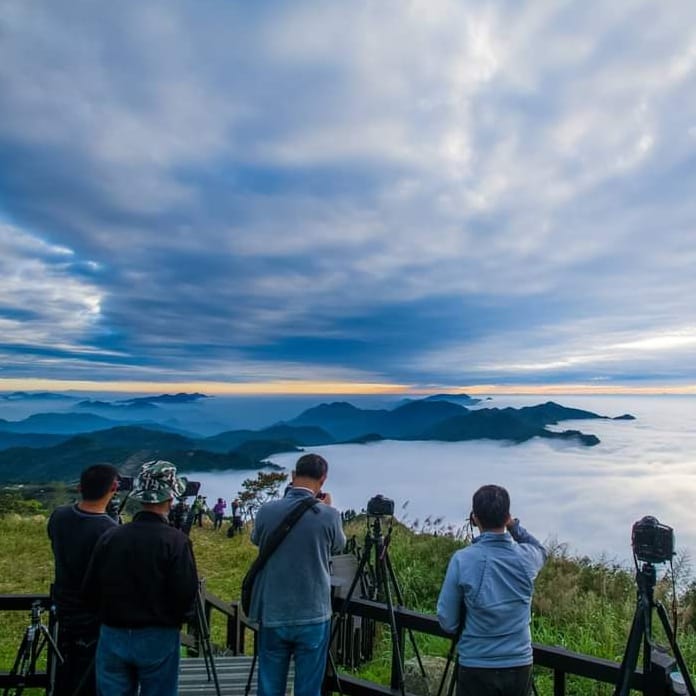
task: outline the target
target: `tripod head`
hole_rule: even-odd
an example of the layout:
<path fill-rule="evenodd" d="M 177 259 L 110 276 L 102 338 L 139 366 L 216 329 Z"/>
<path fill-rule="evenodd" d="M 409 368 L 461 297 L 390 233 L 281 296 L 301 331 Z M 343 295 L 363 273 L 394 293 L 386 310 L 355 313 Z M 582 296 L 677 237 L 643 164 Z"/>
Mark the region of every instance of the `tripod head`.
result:
<path fill-rule="evenodd" d="M 41 601 L 37 600 L 32 603 L 31 608 L 31 617 L 30 621 L 32 626 L 38 626 L 41 622 L 41 616 L 45 610 L 41 605 Z"/>
<path fill-rule="evenodd" d="M 652 597 L 656 582 L 656 569 L 654 564 L 649 562 L 644 562 L 639 568 L 636 563 L 636 581 L 639 595 L 645 594 L 650 598 L 652 604 Z"/>

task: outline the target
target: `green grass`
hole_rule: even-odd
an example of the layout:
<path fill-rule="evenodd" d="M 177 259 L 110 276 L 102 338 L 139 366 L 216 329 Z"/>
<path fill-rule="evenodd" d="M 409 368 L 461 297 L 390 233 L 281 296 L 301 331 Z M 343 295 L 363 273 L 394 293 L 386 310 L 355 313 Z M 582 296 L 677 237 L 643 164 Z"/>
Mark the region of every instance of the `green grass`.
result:
<path fill-rule="evenodd" d="M 535 641 L 617 661 L 621 660 L 635 606 L 635 583 L 632 573 L 607 564 L 569 557 L 557 548 L 537 579 L 533 609 L 532 632 Z M 418 535 L 396 524 L 389 553 L 407 606 L 418 611 L 434 613 L 438 593 L 450 555 L 464 543 L 446 535 Z M 9 515 L 0 519 L 0 593 L 47 593 L 53 575 L 53 564 L 44 516 L 23 517 Z M 238 599 L 243 576 L 256 553 L 246 534 L 228 539 L 223 531 L 193 528 L 191 535 L 199 571 L 211 592 L 225 600 Z M 696 589 L 692 584 L 681 594 L 679 642 L 692 674 L 696 666 Z M 2 612 L 0 616 L 0 669 L 9 669 L 28 618 L 20 612 Z M 378 637 L 374 660 L 360 669 L 360 676 L 383 683 L 388 683 L 390 664 L 389 631 L 383 630 Z M 445 656 L 449 647 L 448 641 L 418 634 L 418 645 L 423 654 Z M 570 679 L 568 694 L 611 694 L 612 686 L 600 687 L 592 682 Z M 213 641 L 222 643 L 225 629 L 223 618 L 213 612 Z M 537 679 L 539 690 L 543 695 L 552 693 L 550 674 L 540 669 Z M 360 546 L 363 541 L 366 526 L 358 520 L 348 524 L 348 535 L 355 535 Z M 660 579 L 655 592 L 660 599 L 669 600 L 667 583 Z M 656 620 L 655 637 L 658 643 L 667 643 Z"/>

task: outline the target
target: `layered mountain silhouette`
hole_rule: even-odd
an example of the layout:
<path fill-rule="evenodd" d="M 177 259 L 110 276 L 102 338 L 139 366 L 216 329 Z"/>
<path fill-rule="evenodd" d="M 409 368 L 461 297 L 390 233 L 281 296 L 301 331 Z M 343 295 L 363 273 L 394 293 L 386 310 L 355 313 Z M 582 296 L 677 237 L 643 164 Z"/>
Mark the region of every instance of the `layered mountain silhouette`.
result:
<path fill-rule="evenodd" d="M 446 394 L 442 393 L 429 396 L 422 399 L 405 399 L 398 403 L 402 405 L 416 401 L 446 401 L 465 406 L 472 406 L 481 402 L 481 399 L 475 398 L 463 393 L 453 394 Z"/>
<path fill-rule="evenodd" d="M 274 441 L 262 440 L 244 443 L 236 449 L 225 452 L 214 452 L 202 448 L 200 441 L 173 433 L 168 433 L 135 426 L 124 426 L 73 436 L 53 446 L 15 447 L 0 451 L 0 480 L 8 482 L 25 481 L 72 481 L 79 477 L 80 472 L 90 463 L 109 462 L 118 467 L 122 474 L 135 474 L 142 463 L 154 459 L 164 459 L 172 462 L 179 468 L 188 472 L 237 469 L 252 470 L 268 466 L 267 457 L 280 451 L 291 451 L 299 449 L 295 441 Z"/>
<path fill-rule="evenodd" d="M 346 402 L 323 404 L 307 410 L 287 423 L 294 426 L 311 426 L 320 427 L 339 440 L 364 441 L 369 435 L 369 440 L 388 439 L 463 441 L 475 439 L 507 440 L 520 443 L 535 437 L 554 439 L 576 439 L 585 446 L 599 444 L 598 437 L 575 431 L 560 432 L 548 430 L 546 426 L 569 420 L 607 419 L 593 412 L 564 407 L 554 402 L 523 408 L 484 408 L 473 410 L 445 401 L 423 399 L 407 403 L 391 411 L 360 409 Z M 627 413 L 619 419 L 633 419 Z"/>
<path fill-rule="evenodd" d="M 187 472 L 232 469 L 257 469 L 268 465 L 267 458 L 274 454 L 318 446 L 351 442 L 366 443 L 386 439 L 459 441 L 486 439 L 521 443 L 535 437 L 570 441 L 589 446 L 599 443 L 597 436 L 576 430 L 553 430 L 546 427 L 570 420 L 607 419 L 593 412 L 565 407 L 554 402 L 521 408 L 469 408 L 449 400 L 445 394 L 405 402 L 393 409 L 361 409 L 347 402 L 324 403 L 306 410 L 294 419 L 257 430 L 228 430 L 208 438 L 178 430 L 162 423 L 125 420 L 121 422 L 90 413 L 39 413 L 20 421 L 0 420 L 0 481 L 27 481 L 74 480 L 89 463 L 111 462 L 124 473 L 135 472 L 142 462 L 155 458 L 168 459 Z M 127 408 L 139 400 L 125 400 L 120 403 Z M 114 402 L 94 402 L 114 409 Z M 613 420 L 634 419 L 626 414 Z M 463 395 L 451 395 L 459 401 Z"/>
<path fill-rule="evenodd" d="M 60 393 L 48 392 L 34 392 L 17 391 L 7 394 L 0 394 L 0 399 L 11 401 L 34 401 L 61 400 L 65 401 L 78 399 L 77 397 Z"/>
<path fill-rule="evenodd" d="M 70 413 L 39 413 L 18 421 L 11 421 L 0 419 L 0 433 L 30 433 L 53 434 L 73 434 L 91 432 L 118 426 L 131 425 L 139 425 L 155 430 L 160 430 L 170 432 L 183 432 L 167 424 L 150 421 L 142 421 L 134 419 L 115 420 L 89 413 L 82 414 Z"/>

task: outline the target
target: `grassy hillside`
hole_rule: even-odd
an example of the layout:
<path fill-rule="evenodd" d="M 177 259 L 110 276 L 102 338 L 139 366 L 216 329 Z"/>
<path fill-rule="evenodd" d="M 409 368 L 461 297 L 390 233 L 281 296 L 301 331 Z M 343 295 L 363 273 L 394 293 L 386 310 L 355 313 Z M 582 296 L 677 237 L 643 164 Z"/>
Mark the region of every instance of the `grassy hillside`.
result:
<path fill-rule="evenodd" d="M 560 548 L 555 550 L 537 581 L 532 628 L 535 641 L 551 645 L 562 645 L 570 649 L 619 661 L 622 655 L 635 605 L 635 587 L 632 575 L 621 569 L 605 564 L 569 558 Z M 9 515 L 0 520 L 0 593 L 46 592 L 52 578 L 53 566 L 49 543 L 45 532 L 46 520 L 44 516 L 23 517 Z M 401 526 L 394 533 L 390 553 L 408 607 L 430 613 L 434 612 L 438 592 L 449 558 L 463 542 L 445 535 L 416 535 Z M 209 527 L 192 530 L 192 539 L 200 572 L 212 592 L 226 599 L 238 598 L 242 578 L 255 553 L 246 535 L 230 539 Z M 0 669 L 9 669 L 27 616 L 0 612 Z M 693 591 L 685 587 L 682 597 L 679 642 L 693 671 L 696 667 L 696 635 L 694 631 Z M 374 662 L 361 670 L 364 677 L 385 681 L 389 666 L 388 643 L 384 635 Z M 419 646 L 426 654 L 445 655 L 448 647 L 447 641 L 418 636 Z M 593 683 L 578 681 L 571 684 L 568 694 L 611 694 L 612 688 L 599 689 Z M 541 670 L 537 678 L 540 694 L 551 694 L 550 676 Z M 348 528 L 349 535 L 354 534 L 362 541 L 364 525 L 356 520 Z M 214 638 L 222 639 L 222 622 L 214 627 Z M 667 583 L 659 582 L 657 590 L 663 597 L 667 590 Z M 666 643 L 659 630 L 654 634 L 658 642 Z"/>

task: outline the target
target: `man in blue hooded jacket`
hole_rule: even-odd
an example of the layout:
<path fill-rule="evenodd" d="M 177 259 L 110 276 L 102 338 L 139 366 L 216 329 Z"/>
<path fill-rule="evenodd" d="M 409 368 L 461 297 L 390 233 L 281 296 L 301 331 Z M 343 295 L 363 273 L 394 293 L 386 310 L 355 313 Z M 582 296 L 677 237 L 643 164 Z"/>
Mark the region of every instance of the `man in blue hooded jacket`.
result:
<path fill-rule="evenodd" d="M 444 629 L 452 633 L 461 632 L 458 644 L 458 696 L 527 696 L 531 688 L 533 658 L 530 628 L 531 601 L 536 577 L 546 559 L 546 551 L 540 543 L 510 516 L 510 499 L 506 489 L 495 485 L 485 485 L 473 495 L 472 521 L 482 532 L 471 545 L 456 552 L 451 558 L 438 601 L 438 619 Z"/>

